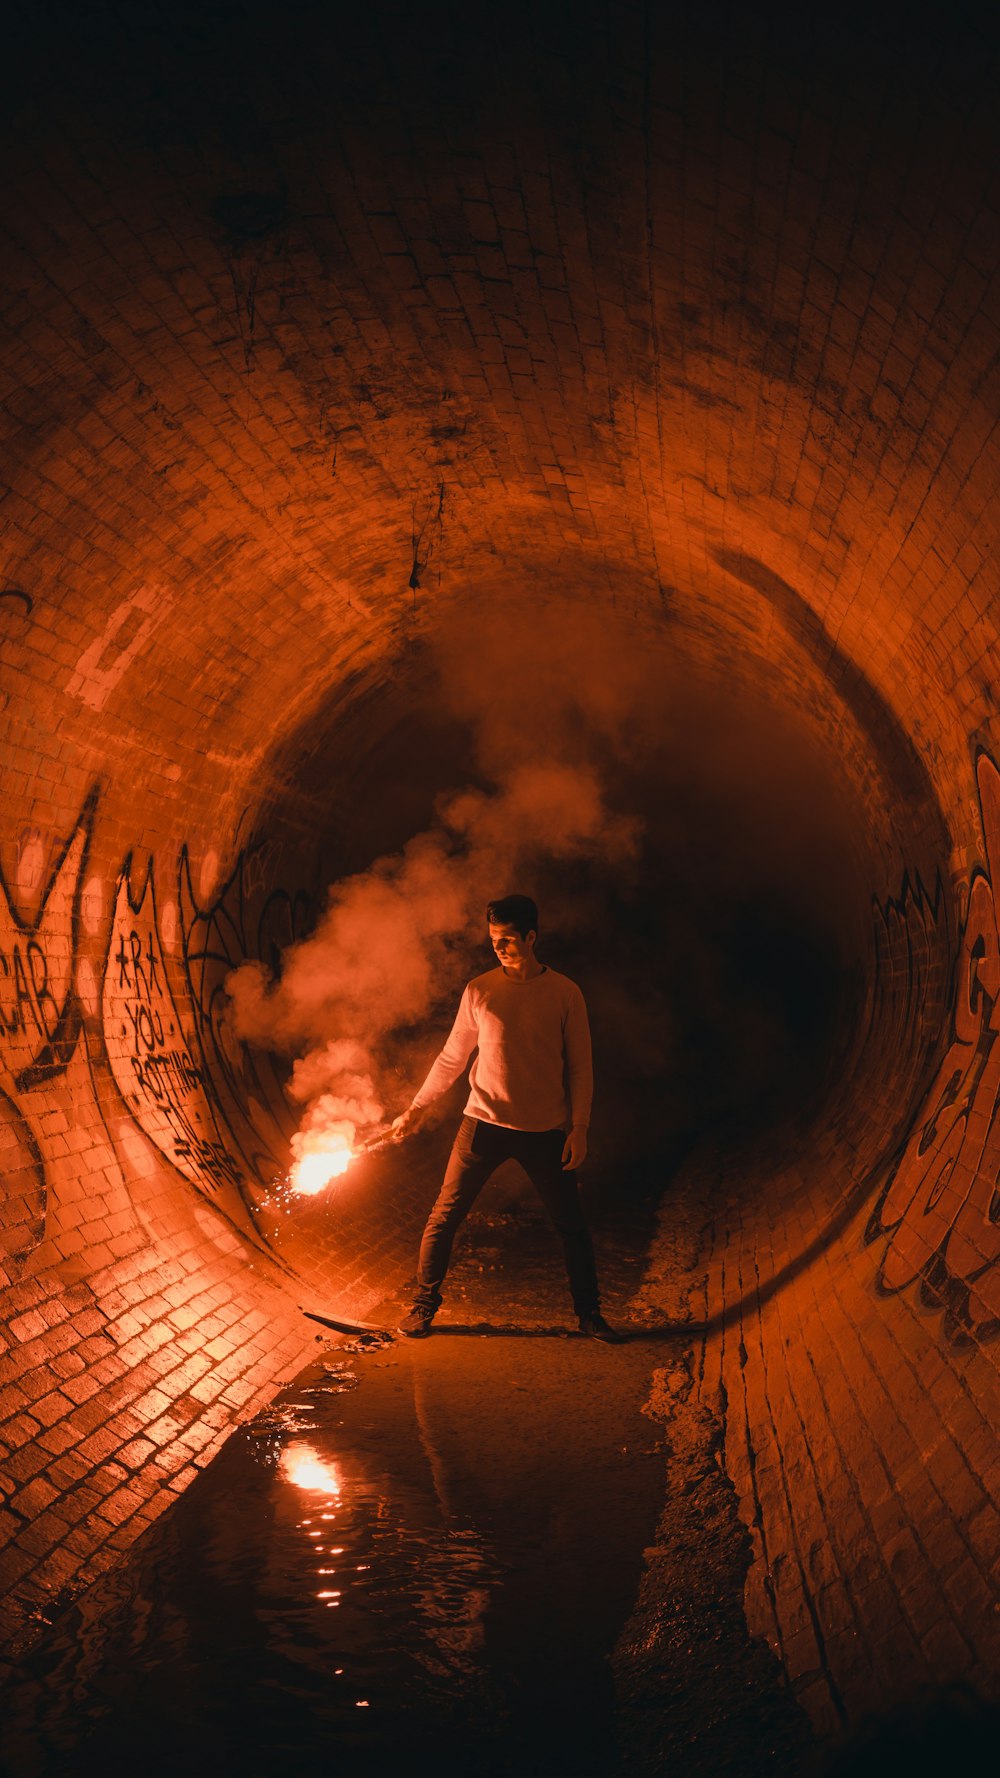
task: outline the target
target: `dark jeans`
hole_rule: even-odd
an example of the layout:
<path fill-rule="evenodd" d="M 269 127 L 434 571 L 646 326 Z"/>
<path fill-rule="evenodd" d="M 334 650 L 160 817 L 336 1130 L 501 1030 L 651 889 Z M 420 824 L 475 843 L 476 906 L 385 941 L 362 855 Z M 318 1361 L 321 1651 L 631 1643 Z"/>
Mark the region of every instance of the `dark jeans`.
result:
<path fill-rule="evenodd" d="M 561 1240 L 574 1306 L 578 1315 L 592 1314 L 600 1305 L 591 1237 L 580 1205 L 575 1171 L 562 1170 L 561 1160 L 565 1131 L 526 1132 L 491 1124 L 467 1115 L 463 1119 L 453 1144 L 442 1187 L 425 1226 L 419 1254 L 416 1301 L 436 1309 L 441 1300 L 441 1287 L 447 1272 L 454 1237 L 487 1180 L 504 1161 L 516 1159 L 536 1189 Z"/>

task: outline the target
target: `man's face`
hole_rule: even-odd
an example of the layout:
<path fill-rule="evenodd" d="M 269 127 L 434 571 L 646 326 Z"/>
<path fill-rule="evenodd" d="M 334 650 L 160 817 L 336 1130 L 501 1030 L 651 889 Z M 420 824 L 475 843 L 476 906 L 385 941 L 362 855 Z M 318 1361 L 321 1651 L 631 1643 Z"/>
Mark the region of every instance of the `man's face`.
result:
<path fill-rule="evenodd" d="M 530 957 L 533 953 L 536 935 L 533 931 L 522 937 L 514 925 L 489 923 L 488 930 L 490 941 L 501 966 L 513 964 Z"/>

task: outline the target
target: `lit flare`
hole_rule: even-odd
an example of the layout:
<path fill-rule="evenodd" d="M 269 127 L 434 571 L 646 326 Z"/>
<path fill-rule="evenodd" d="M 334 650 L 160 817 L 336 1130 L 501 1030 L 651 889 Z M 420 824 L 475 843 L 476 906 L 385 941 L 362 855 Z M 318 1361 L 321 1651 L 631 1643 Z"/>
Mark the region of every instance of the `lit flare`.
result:
<path fill-rule="evenodd" d="M 321 1134 L 313 1132 L 293 1138 L 293 1151 L 297 1153 L 288 1177 L 291 1188 L 297 1195 L 315 1195 L 346 1171 L 354 1160 L 388 1145 L 392 1139 L 391 1128 L 379 1131 L 355 1146 L 344 1132 L 331 1131 Z"/>
<path fill-rule="evenodd" d="M 299 1195 L 313 1195 L 324 1189 L 332 1180 L 345 1172 L 355 1157 L 355 1151 L 343 1135 L 328 1137 L 324 1146 L 303 1154 L 293 1163 L 289 1177 L 292 1189 Z"/>

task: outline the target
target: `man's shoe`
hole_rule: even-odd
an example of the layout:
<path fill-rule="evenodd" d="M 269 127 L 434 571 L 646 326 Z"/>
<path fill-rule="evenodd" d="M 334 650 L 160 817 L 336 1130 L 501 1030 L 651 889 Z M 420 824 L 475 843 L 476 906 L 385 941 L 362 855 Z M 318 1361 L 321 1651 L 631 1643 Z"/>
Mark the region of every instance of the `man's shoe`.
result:
<path fill-rule="evenodd" d="M 609 1325 L 599 1311 L 579 1317 L 579 1329 L 580 1333 L 607 1343 L 614 1344 L 625 1343 L 627 1337 Z"/>
<path fill-rule="evenodd" d="M 436 1308 L 416 1303 L 398 1324 L 398 1331 L 408 1337 L 413 1338 L 427 1337 L 431 1330 L 431 1324 L 436 1313 Z"/>

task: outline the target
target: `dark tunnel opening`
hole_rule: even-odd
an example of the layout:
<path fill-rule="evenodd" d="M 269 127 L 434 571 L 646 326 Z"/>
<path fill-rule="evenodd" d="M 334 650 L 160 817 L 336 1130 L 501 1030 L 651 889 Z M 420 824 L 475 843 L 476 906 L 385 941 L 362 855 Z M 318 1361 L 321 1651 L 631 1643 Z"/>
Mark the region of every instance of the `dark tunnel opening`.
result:
<path fill-rule="evenodd" d="M 517 663 L 518 686 L 473 709 L 447 679 L 464 654 L 481 657 L 489 633 L 477 607 L 456 613 L 425 657 L 400 669 L 374 701 L 358 687 L 353 705 L 341 695 L 283 742 L 271 769 L 282 795 L 257 812 L 258 830 L 308 854 L 321 909 L 328 883 L 365 882 L 421 835 L 435 832 L 451 797 L 470 790 L 489 801 L 512 762 L 566 761 L 595 774 L 607 810 L 609 845 L 596 833 L 584 856 L 554 857 L 540 835 L 521 851 L 512 830 L 483 881 L 491 894 L 526 888 L 541 907 L 540 956 L 581 983 L 590 1006 L 597 1084 L 589 1174 L 600 1193 L 655 1201 L 678 1164 L 711 1155 L 717 1176 L 730 1181 L 783 1154 L 805 1155 L 833 1116 L 850 1130 L 853 1106 L 865 1103 L 864 1069 L 892 1071 L 898 1059 L 880 1046 L 872 884 L 890 877 L 893 858 L 924 854 L 944 828 L 934 802 L 895 805 L 870 758 L 860 785 L 834 689 L 820 681 L 819 716 L 792 681 L 744 661 L 738 674 L 697 669 L 678 640 L 612 616 L 582 618 L 563 605 L 533 618 L 534 653 Z M 429 984 L 421 1017 L 379 1037 L 397 1112 L 447 1031 L 462 981 L 495 963 L 485 937 L 485 894 L 465 930 L 456 927 L 441 978 Z M 915 1091 L 932 1050 L 918 1054 L 906 1092 Z M 886 1153 L 906 1112 L 903 1104 L 882 1134 Z M 330 762 L 351 760 L 346 782 Z"/>

